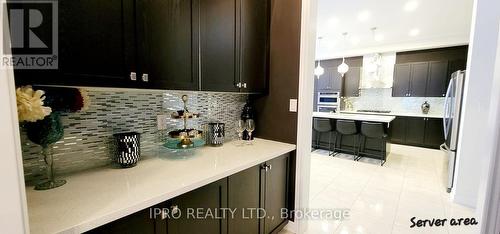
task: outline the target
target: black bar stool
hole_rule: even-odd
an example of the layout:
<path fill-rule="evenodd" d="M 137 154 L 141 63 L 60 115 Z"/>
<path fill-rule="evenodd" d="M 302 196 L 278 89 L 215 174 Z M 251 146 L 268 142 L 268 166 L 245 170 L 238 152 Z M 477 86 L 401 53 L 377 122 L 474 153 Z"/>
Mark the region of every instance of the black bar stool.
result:
<path fill-rule="evenodd" d="M 317 132 L 316 137 L 315 144 L 314 148 L 318 148 L 322 147 L 321 143 L 320 142 L 321 135 L 324 133 L 328 133 L 329 135 L 328 145 L 329 155 L 332 155 L 332 138 L 333 128 L 332 121 L 329 119 L 318 118 L 314 118 L 313 123 L 313 129 Z"/>
<path fill-rule="evenodd" d="M 337 140 L 335 145 L 334 146 L 334 152 L 338 151 L 341 152 L 346 152 L 350 153 L 354 155 L 354 160 L 358 160 L 359 158 L 359 149 L 357 148 L 359 140 L 359 136 L 358 131 L 356 124 L 356 122 L 352 120 L 337 120 L 336 123 L 336 131 L 338 136 L 339 140 L 338 143 L 339 147 L 337 147 Z M 353 136 L 353 143 L 352 150 L 345 149 L 342 149 L 342 137 L 345 136 L 349 136 Z"/>
<path fill-rule="evenodd" d="M 383 123 L 367 122 L 362 122 L 361 125 L 361 132 L 362 136 L 364 139 L 361 144 L 361 141 L 359 146 L 360 147 L 358 148 L 363 149 L 362 155 L 374 156 L 381 159 L 381 167 L 386 161 L 386 148 L 387 136 L 388 136 L 385 132 L 384 126 Z M 364 151 L 366 144 L 366 138 L 369 138 L 376 139 L 380 140 L 381 144 L 380 154 L 378 155 L 374 153 L 364 152 L 365 150 Z"/>

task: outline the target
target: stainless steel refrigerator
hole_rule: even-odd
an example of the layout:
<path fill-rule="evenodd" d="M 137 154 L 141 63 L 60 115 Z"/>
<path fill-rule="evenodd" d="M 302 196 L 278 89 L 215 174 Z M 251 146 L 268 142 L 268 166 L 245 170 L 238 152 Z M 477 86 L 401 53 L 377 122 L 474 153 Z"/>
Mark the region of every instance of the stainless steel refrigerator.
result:
<path fill-rule="evenodd" d="M 441 145 L 441 149 L 447 152 L 448 160 L 448 178 L 447 191 L 450 192 L 453 186 L 456 160 L 456 155 L 458 142 L 460 117 L 463 96 L 464 86 L 465 71 L 456 71 L 451 75 L 451 79 L 447 90 L 446 95 L 444 106 L 444 112 L 443 123 L 445 142 Z"/>

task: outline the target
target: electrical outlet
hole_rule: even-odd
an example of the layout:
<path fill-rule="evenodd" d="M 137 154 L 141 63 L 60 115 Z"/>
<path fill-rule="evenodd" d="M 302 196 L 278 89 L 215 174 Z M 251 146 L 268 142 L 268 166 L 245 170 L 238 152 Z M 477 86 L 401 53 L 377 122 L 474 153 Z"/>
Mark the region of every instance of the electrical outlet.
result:
<path fill-rule="evenodd" d="M 165 130 L 167 126 L 167 120 L 168 116 L 166 115 L 157 115 L 157 126 L 158 130 Z"/>
<path fill-rule="evenodd" d="M 297 112 L 297 110 L 298 100 L 296 99 L 290 99 L 289 104 L 289 111 L 292 112 Z"/>

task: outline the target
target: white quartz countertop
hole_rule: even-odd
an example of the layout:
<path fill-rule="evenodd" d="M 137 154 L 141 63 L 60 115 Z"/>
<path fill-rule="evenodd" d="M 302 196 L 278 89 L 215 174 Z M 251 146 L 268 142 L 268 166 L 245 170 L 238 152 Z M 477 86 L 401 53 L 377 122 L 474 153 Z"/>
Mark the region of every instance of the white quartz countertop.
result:
<path fill-rule="evenodd" d="M 32 186 L 26 188 L 31 233 L 81 233 L 126 216 L 210 183 L 269 160 L 297 149 L 295 145 L 260 139 L 256 139 L 252 145 L 237 146 L 234 141 L 226 143 L 221 147 L 204 147 L 179 154 L 161 147 L 149 154 L 143 153 L 143 159 L 133 168 L 123 169 L 108 167 L 99 168 L 75 174 L 63 176 L 67 181 L 65 185 L 55 189 L 44 191 L 35 191 Z"/>
<path fill-rule="evenodd" d="M 429 118 L 443 118 L 443 114 L 441 113 L 431 113 L 427 114 L 410 112 L 400 112 L 380 113 L 367 112 L 347 111 L 340 111 L 341 115 L 342 113 L 347 114 L 353 114 L 372 115 L 379 115 L 398 116 L 416 117 Z"/>
<path fill-rule="evenodd" d="M 337 113 L 315 112 L 314 111 L 313 116 L 313 117 L 322 118 L 339 119 L 352 120 L 363 121 L 376 122 L 389 123 L 396 118 L 394 117 L 396 116 L 382 115 L 371 115 L 359 114 Z"/>

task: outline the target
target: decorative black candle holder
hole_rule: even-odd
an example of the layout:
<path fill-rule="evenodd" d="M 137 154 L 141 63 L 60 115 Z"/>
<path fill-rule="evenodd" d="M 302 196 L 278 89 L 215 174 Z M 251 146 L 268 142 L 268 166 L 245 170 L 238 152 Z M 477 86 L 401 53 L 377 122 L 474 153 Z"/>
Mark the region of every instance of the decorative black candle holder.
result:
<path fill-rule="evenodd" d="M 134 167 L 139 160 L 140 156 L 140 133 L 134 132 L 128 132 L 126 133 L 120 133 L 114 134 L 116 146 L 115 155 L 115 160 L 121 167 L 126 168 Z"/>

